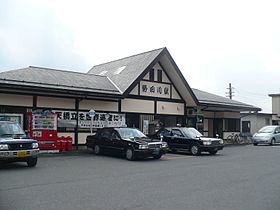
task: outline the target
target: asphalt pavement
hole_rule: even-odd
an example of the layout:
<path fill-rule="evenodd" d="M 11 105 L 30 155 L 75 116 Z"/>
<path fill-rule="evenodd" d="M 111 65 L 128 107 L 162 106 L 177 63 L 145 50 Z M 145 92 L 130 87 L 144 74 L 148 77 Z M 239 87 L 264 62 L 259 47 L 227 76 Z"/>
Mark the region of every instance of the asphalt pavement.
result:
<path fill-rule="evenodd" d="M 57 209 L 78 210 L 76 209 L 112 210 L 149 209 L 156 210 L 186 209 L 197 210 L 280 210 L 280 184 L 279 180 L 280 168 L 279 164 L 280 158 L 280 146 L 261 146 L 243 145 L 226 147 L 216 155 L 212 156 L 207 154 L 196 157 L 184 154 L 168 154 L 158 161 L 152 159 L 133 161 L 128 161 L 120 157 L 110 156 L 95 156 L 91 151 L 83 150 L 77 152 L 58 154 L 41 154 L 36 168 L 28 168 L 25 163 L 15 163 L 0 166 L 0 210 L 39 209 L 46 210 Z"/>

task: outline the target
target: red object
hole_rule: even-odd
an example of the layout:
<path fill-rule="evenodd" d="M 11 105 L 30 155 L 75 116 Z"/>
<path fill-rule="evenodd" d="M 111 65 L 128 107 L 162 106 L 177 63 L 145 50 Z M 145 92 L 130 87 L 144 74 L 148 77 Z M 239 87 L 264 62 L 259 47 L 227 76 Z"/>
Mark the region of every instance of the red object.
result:
<path fill-rule="evenodd" d="M 61 136 L 60 139 L 61 145 L 60 143 L 61 147 L 60 145 L 60 151 L 66 151 L 66 143 L 67 145 L 66 137 L 65 136 Z"/>
<path fill-rule="evenodd" d="M 66 150 L 68 151 L 72 151 L 72 137 L 71 136 L 67 136 L 66 138 L 67 144 Z"/>
<path fill-rule="evenodd" d="M 57 114 L 53 112 L 49 111 L 33 111 L 27 113 L 28 117 L 28 133 L 30 137 L 35 139 L 37 140 L 39 145 L 39 149 L 44 150 L 54 150 L 59 149 L 57 131 Z"/>

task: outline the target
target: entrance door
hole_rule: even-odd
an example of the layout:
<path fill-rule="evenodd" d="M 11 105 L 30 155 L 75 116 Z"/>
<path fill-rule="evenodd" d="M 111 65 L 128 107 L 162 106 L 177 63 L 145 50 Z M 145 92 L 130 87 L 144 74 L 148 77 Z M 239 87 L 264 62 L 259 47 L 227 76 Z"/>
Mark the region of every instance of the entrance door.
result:
<path fill-rule="evenodd" d="M 219 138 L 223 138 L 223 119 L 214 119 L 213 122 L 213 134 L 215 137 L 217 133 L 219 136 Z"/>

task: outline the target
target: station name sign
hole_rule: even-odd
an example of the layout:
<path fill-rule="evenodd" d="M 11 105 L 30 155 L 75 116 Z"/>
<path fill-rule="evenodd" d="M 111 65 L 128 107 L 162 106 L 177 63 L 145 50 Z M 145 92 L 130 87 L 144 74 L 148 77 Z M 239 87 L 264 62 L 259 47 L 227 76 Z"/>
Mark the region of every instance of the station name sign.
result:
<path fill-rule="evenodd" d="M 169 84 L 157 83 L 145 81 L 141 81 L 140 84 L 140 95 L 143 96 L 159 97 L 164 98 L 170 98 L 171 96 L 171 85 Z"/>

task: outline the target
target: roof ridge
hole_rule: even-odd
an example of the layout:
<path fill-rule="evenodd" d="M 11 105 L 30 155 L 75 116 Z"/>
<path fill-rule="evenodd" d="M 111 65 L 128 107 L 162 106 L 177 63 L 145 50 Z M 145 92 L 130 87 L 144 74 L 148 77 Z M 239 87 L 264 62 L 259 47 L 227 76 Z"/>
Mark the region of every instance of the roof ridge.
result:
<path fill-rule="evenodd" d="M 58 69 L 45 67 L 31 66 L 27 67 L 28 68 L 32 68 L 41 69 L 55 71 L 63 72 L 72 73 L 82 74 L 86 75 L 88 73 L 86 73 L 75 71 L 62 69 Z"/>
<path fill-rule="evenodd" d="M 23 70 L 27 70 L 31 68 L 34 69 L 40 69 L 54 71 L 69 73 L 78 74 L 88 76 L 92 76 L 105 77 L 107 76 L 94 74 L 89 74 L 85 72 L 84 74 L 84 72 L 80 72 L 68 70 L 64 70 L 51 68 L 45 67 L 31 66 L 27 66 L 29 67 L 22 68 L 11 70 L 6 71 L 2 72 L 0 72 L 1 73 L 16 71 Z"/>
<path fill-rule="evenodd" d="M 118 92 L 120 91 L 116 88 L 118 90 L 111 90 L 113 89 L 108 90 L 100 88 L 93 88 L 87 87 L 83 87 L 72 85 L 59 84 L 55 83 L 50 83 L 36 82 L 32 81 L 20 80 L 11 79 L 7 79 L 3 78 L 5 79 L 0 78 L 0 80 L 15 82 L 21 82 L 29 84 L 36 84 L 45 85 L 60 86 L 64 87 L 77 88 L 85 89 L 94 90 L 98 90 L 107 91 Z"/>
<path fill-rule="evenodd" d="M 155 51 L 157 51 L 161 49 L 163 50 L 167 47 L 164 47 L 160 48 L 144 52 L 136 54 L 129 56 L 128 56 L 114 60 L 107 62 L 106 62 L 99 64 L 93 66 L 88 72 L 93 68 L 99 66 L 107 64 L 118 61 L 129 58 L 137 56 L 148 53 Z"/>

